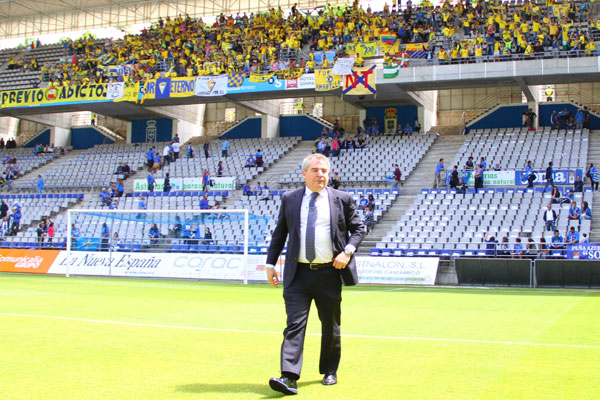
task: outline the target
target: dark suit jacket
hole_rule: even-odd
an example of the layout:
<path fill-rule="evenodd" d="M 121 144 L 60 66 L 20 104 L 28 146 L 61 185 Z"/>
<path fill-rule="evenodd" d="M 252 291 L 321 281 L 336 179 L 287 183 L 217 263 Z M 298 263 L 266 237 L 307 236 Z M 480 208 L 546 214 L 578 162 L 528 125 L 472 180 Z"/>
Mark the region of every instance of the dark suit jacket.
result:
<path fill-rule="evenodd" d="M 301 203 L 306 189 L 302 188 L 283 194 L 281 204 L 279 218 L 273 234 L 267 257 L 267 264 L 275 265 L 289 235 L 284 272 L 284 287 L 289 287 L 293 280 L 295 275 L 301 240 L 300 223 Z M 330 208 L 331 236 L 333 246 L 333 258 L 342 252 L 347 244 L 352 244 L 357 249 L 364 236 L 364 228 L 357 211 L 352 195 L 327 187 Z M 352 257 L 346 268 L 340 270 L 342 282 L 348 286 L 358 284 L 358 279 L 354 257 Z"/>

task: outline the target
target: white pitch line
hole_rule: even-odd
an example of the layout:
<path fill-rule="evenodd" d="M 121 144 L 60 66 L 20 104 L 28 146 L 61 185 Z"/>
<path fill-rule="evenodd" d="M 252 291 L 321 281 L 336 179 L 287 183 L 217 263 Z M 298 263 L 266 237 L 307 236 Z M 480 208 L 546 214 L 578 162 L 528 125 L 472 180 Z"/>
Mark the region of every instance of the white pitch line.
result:
<path fill-rule="evenodd" d="M 104 320 L 58 316 L 11 313 L 4 313 L 0 312 L 0 316 L 27 318 L 37 318 L 72 321 L 126 326 L 189 330 L 240 333 L 281 335 L 283 333 L 279 331 L 246 330 L 242 329 L 201 327 L 159 324 L 152 324 L 110 320 Z M 475 339 L 453 338 L 410 337 L 398 336 L 385 336 L 371 335 L 349 334 L 341 334 L 344 338 L 376 339 L 406 341 L 423 341 L 446 342 L 471 343 L 493 344 L 527 346 L 550 347 L 578 348 L 593 349 L 600 349 L 600 345 L 571 344 L 506 341 Z M 322 336 L 318 333 L 307 333 L 308 336 Z"/>

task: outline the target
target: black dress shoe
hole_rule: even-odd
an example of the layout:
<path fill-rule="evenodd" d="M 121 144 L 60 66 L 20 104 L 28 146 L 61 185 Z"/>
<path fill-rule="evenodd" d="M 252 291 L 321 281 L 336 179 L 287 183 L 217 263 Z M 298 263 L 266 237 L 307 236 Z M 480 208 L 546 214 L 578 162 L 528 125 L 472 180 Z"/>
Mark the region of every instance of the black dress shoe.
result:
<path fill-rule="evenodd" d="M 286 395 L 294 395 L 298 394 L 297 385 L 296 380 L 286 376 L 282 376 L 281 378 L 270 378 L 269 383 L 270 387 L 275 391 L 280 392 Z"/>
<path fill-rule="evenodd" d="M 322 384 L 325 385 L 335 385 L 337 382 L 337 375 L 335 374 L 328 374 L 326 375 L 325 375 L 322 381 Z"/>

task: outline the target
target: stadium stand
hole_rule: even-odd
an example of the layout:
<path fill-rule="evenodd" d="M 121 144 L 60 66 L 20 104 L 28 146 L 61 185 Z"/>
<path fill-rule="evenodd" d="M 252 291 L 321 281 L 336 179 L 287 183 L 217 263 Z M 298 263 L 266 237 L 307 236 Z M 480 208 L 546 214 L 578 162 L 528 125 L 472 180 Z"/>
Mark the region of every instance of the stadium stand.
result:
<path fill-rule="evenodd" d="M 44 217 L 56 217 L 59 221 L 62 217 L 60 212 L 72 207 L 83 200 L 84 195 L 79 193 L 71 194 L 64 193 L 58 194 L 22 194 L 0 195 L 0 200 L 3 200 L 12 209 L 13 205 L 18 204 L 21 208 L 22 212 L 21 227 L 17 235 L 13 236 L 4 235 L 0 247 L 8 247 L 35 248 L 39 247 L 36 232 L 37 224 Z M 51 247 L 60 247 L 64 240 L 64 232 L 67 231 L 63 227 L 56 230 L 56 234 Z"/>
<path fill-rule="evenodd" d="M 271 139 L 234 139 L 228 140 L 229 144 L 228 157 L 221 157 L 221 148 L 219 140 L 210 142 L 212 153 L 209 159 L 205 158 L 201 147 L 194 150 L 195 157 L 190 159 L 185 156 L 185 146 L 182 146 L 182 155 L 178 161 L 165 166 L 155 174 L 156 178 L 164 178 L 166 173 L 170 173 L 170 178 L 201 177 L 204 170 L 208 170 L 212 177 L 217 176 L 217 165 L 219 161 L 223 161 L 223 176 L 235 176 L 239 185 L 253 179 L 292 149 L 299 141 L 300 137 L 286 137 Z M 248 157 L 255 154 L 260 149 L 263 154 L 264 163 L 263 167 L 244 168 Z M 161 155 L 164 144 L 156 144 L 158 150 Z"/>
<path fill-rule="evenodd" d="M 17 178 L 21 177 L 61 156 L 60 152 L 57 150 L 50 153 L 43 153 L 35 154 L 33 148 L 16 148 L 12 149 L 4 149 L 0 150 L 0 159 L 3 162 L 2 169 L 3 174 L 8 165 L 5 161 L 6 157 L 16 158 L 16 166 Z M 13 183 L 14 187 L 20 186 L 34 189 L 35 185 L 35 180 L 21 185 L 18 183 Z M 6 190 L 6 187 L 2 186 L 1 190 Z M 22 179 L 16 182 L 18 182 L 26 179 Z"/>
<path fill-rule="evenodd" d="M 362 150 L 342 150 L 339 157 L 331 157 L 331 171 L 339 173 L 342 183 L 354 183 L 373 184 L 377 182 L 387 182 L 386 177 L 393 176 L 394 164 L 398 164 L 402 174 L 402 183 L 406 180 L 419 162 L 434 142 L 436 135 L 432 133 L 422 135 L 414 135 L 407 138 L 401 138 L 389 136 L 372 137 L 367 139 L 366 147 Z M 279 183 L 286 184 L 297 184 L 303 182 L 300 164 L 295 169 L 282 177 Z M 360 166 L 369 166 L 369 168 L 360 168 Z"/>
<path fill-rule="evenodd" d="M 500 188 L 487 190 L 476 193 L 471 189 L 466 195 L 457 194 L 455 190 L 424 189 L 404 215 L 376 247 L 374 254 L 389 255 L 471 255 L 485 256 L 486 244 L 483 237 L 487 233 L 500 241 L 502 237 L 508 237 L 511 251 L 517 237 L 532 237 L 539 245 L 539 238 L 544 237 L 549 244 L 553 233 L 545 231 L 541 213 L 551 201 L 550 192 L 543 193 L 543 189 Z M 559 218 L 556 227 L 564 237 L 569 226 L 568 215 L 569 204 L 553 204 L 552 208 L 557 212 Z M 589 236 L 592 221 L 583 220 L 578 224 L 571 223 L 575 228 Z M 579 204 L 584 200 L 592 204 L 592 193 L 575 193 L 575 200 Z"/>
<path fill-rule="evenodd" d="M 51 191 L 82 189 L 91 190 L 106 187 L 118 177 L 114 174 L 119 163 L 124 162 L 130 166 L 132 173 L 143 168 L 145 156 L 145 149 L 139 145 L 123 144 L 116 144 L 112 145 L 98 145 L 77 155 L 72 159 L 58 163 L 53 163 L 50 169 L 44 173 L 45 189 Z M 23 178 L 23 182 L 15 186 L 19 189 L 25 189 L 34 188 L 35 176 L 31 180 Z"/>
<path fill-rule="evenodd" d="M 527 128 L 507 129 L 488 129 L 476 130 L 470 134 L 454 159 L 452 165 L 457 165 L 459 169 L 464 167 L 465 163 L 469 156 L 474 157 L 476 162 L 481 157 L 485 158 L 490 169 L 498 162 L 504 170 L 524 169 L 528 161 L 532 161 L 534 168 L 544 169 L 551 160 L 556 168 L 583 168 L 587 163 L 587 158 L 589 139 L 589 132 L 586 128 L 582 131 L 553 131 L 548 127 L 544 127 L 542 131 L 534 133 L 527 132 Z"/>

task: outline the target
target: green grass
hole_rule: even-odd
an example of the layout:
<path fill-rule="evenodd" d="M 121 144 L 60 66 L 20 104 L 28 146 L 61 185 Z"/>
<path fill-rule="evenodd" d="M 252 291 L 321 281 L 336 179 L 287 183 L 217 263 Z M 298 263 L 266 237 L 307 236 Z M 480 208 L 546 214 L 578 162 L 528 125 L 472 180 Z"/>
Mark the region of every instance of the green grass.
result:
<path fill-rule="evenodd" d="M 246 285 L 206 282 L 142 280 L 107 278 L 71 278 L 4 274 L 0 276 L 0 394 L 2 399 L 265 399 L 281 397 L 267 386 L 268 377 L 278 376 L 279 353 L 285 317 L 281 290 L 264 285 Z M 319 322 L 313 309 L 305 347 L 304 371 L 298 388 L 302 399 L 595 399 L 600 391 L 600 292 L 577 290 L 484 289 L 467 288 L 401 288 L 364 286 L 344 289 L 342 308 L 342 359 L 336 387 L 323 387 L 318 372 Z"/>

